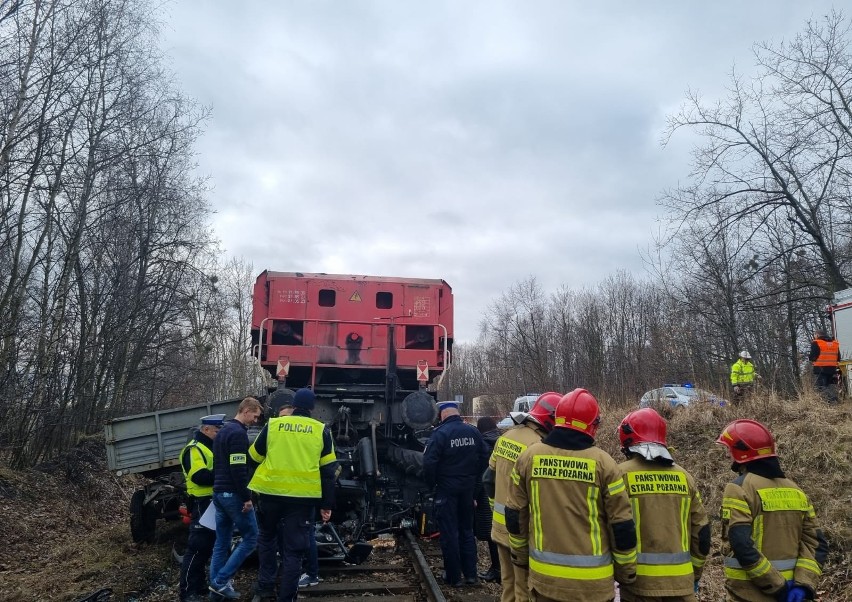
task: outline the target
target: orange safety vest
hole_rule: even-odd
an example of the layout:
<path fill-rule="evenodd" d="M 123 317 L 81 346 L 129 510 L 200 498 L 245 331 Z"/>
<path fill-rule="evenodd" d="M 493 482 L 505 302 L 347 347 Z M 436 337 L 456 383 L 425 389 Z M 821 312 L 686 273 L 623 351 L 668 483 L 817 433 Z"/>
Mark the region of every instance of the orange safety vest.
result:
<path fill-rule="evenodd" d="M 839 343 L 835 340 L 829 341 L 822 339 L 816 339 L 814 342 L 816 343 L 820 350 L 819 356 L 813 362 L 813 367 L 837 367 L 839 360 Z"/>

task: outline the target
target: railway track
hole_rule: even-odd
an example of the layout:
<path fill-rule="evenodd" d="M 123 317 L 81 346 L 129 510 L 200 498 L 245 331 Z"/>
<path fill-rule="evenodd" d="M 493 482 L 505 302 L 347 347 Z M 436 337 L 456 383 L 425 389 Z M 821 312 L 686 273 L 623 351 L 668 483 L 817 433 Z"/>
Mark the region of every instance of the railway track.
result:
<path fill-rule="evenodd" d="M 319 585 L 301 589 L 298 597 L 317 602 L 350 602 L 362 598 L 380 599 L 384 602 L 451 602 L 463 600 L 467 602 L 483 602 L 497 599 L 496 586 L 485 584 L 460 588 L 451 588 L 444 585 L 440 577 L 443 565 L 439 549 L 436 542 L 426 541 L 422 545 L 410 531 L 406 530 L 397 536 L 393 549 L 375 549 L 367 561 L 359 565 L 320 565 L 320 575 L 323 580 Z"/>

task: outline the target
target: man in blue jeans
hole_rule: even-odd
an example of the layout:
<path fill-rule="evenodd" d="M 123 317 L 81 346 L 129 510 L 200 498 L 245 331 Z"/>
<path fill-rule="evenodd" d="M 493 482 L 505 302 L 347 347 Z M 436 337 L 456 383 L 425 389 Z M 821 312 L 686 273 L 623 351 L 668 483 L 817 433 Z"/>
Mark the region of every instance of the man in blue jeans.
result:
<path fill-rule="evenodd" d="M 240 404 L 235 418 L 226 422 L 213 441 L 214 474 L 213 501 L 216 511 L 216 540 L 210 566 L 210 591 L 225 599 L 238 599 L 241 595 L 233 589 L 232 579 L 244 561 L 256 547 L 258 529 L 250 492 L 248 488 L 249 474 L 247 463 L 249 445 L 247 427 L 255 423 L 262 413 L 262 406 L 255 398 L 247 397 Z M 234 527 L 239 531 L 242 538 L 235 550 L 229 555 Z"/>
<path fill-rule="evenodd" d="M 318 561 L 318 552 L 316 536 L 316 524 L 311 526 L 309 541 L 309 546 L 305 561 L 305 566 L 306 572 L 301 575 L 298 585 L 301 588 L 318 585 L 321 580 L 318 575 L 319 568 Z"/>

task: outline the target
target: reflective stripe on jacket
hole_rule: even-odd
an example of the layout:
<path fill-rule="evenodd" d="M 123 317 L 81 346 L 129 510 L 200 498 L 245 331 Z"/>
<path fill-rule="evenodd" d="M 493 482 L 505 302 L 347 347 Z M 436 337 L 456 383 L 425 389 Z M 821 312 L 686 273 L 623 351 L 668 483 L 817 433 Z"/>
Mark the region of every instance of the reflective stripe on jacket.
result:
<path fill-rule="evenodd" d="M 633 584 L 623 586 L 624 590 L 635 596 L 648 597 L 687 596 L 692 595 L 694 581 L 699 580 L 706 556 L 699 548 L 699 533 L 709 520 L 692 476 L 678 465 L 665 465 L 635 457 L 620 464 L 631 505 L 637 534 L 637 579 Z"/>
<path fill-rule="evenodd" d="M 248 452 L 259 465 L 249 485 L 250 490 L 271 495 L 301 498 L 322 498 L 320 467 L 336 461 L 334 450 L 322 457 L 324 444 L 323 433 L 325 426 L 322 422 L 306 416 L 291 415 L 269 419 L 267 426 L 265 456 L 253 444 Z"/>
<path fill-rule="evenodd" d="M 839 360 L 839 342 L 834 340 L 815 339 L 814 343 L 819 347 L 819 355 L 813 362 L 813 367 L 837 367 Z"/>
<path fill-rule="evenodd" d="M 505 525 L 505 506 L 512 470 L 519 456 L 529 445 L 540 442 L 545 433 L 542 427 L 529 420 L 522 424 L 509 430 L 498 439 L 489 461 L 489 467 L 495 471 L 495 496 L 493 502 L 493 510 L 491 536 L 492 540 L 504 546 L 509 547 L 509 535 Z"/>
<path fill-rule="evenodd" d="M 730 380 L 732 385 L 745 384 L 751 384 L 754 380 L 754 365 L 750 362 L 746 362 L 741 358 L 734 363 L 731 368 Z"/>
<path fill-rule="evenodd" d="M 197 497 L 203 497 L 212 496 L 213 490 L 212 484 L 208 486 L 199 485 L 192 480 L 193 475 L 200 470 L 213 470 L 213 453 L 207 446 L 195 439 L 184 447 L 180 454 L 181 464 L 185 479 L 187 492 L 190 496 Z M 189 454 L 189 462 L 190 466 L 189 470 L 185 470 L 183 461 L 184 459 L 184 454 Z M 191 453 L 194 448 L 197 453 Z"/>
<path fill-rule="evenodd" d="M 767 478 L 751 473 L 747 473 L 725 487 L 721 508 L 722 535 L 725 546 L 725 563 L 726 589 L 738 599 L 756 602 L 776 600 L 774 594 L 782 588 L 786 581 L 793 580 L 815 592 L 821 574 L 826 545 L 818 526 L 814 510 L 806 495 L 792 480 L 785 478 Z M 754 549 L 749 551 L 754 557 L 754 561 L 742 566 L 731 548 L 729 537 L 732 529 L 741 525 L 749 526 Z"/>
<path fill-rule="evenodd" d="M 617 575 L 630 575 L 635 578 L 636 549 L 615 549 L 612 537 L 612 524 L 627 523 L 633 528 L 630 504 L 620 470 L 613 459 L 597 446 L 579 450 L 562 449 L 542 442 L 531 445 L 517 460 L 512 476 L 506 507 L 518 513 L 520 534 L 509 536 L 515 557 L 522 558 L 528 549 L 529 573 L 529 587 L 550 598 L 583 602 L 602 602 L 613 598 L 613 583 Z"/>

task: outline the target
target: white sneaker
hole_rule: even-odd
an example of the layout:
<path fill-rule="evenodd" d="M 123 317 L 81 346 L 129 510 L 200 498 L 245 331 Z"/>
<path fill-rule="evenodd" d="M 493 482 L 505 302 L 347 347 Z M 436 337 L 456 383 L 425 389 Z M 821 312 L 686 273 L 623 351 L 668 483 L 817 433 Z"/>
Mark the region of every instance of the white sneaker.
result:
<path fill-rule="evenodd" d="M 317 577 L 310 578 L 307 573 L 303 573 L 300 578 L 298 585 L 301 588 L 313 586 L 317 586 L 321 580 Z"/>

